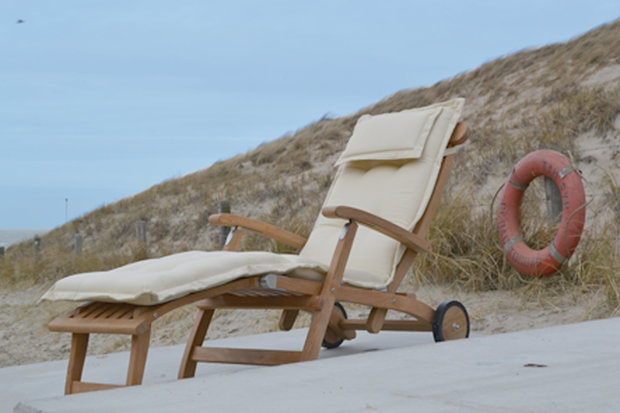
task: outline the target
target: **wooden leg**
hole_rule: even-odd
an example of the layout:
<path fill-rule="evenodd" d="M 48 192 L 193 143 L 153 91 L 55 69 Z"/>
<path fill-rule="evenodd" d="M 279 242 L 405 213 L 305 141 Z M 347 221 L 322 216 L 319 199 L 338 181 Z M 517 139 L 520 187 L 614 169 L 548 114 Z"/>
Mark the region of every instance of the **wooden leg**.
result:
<path fill-rule="evenodd" d="M 411 250 L 408 250 L 399 263 L 395 272 L 395 275 L 393 280 L 388 287 L 386 292 L 391 293 L 395 293 L 398 287 L 401 283 L 407 272 L 412 265 L 417 253 Z M 380 332 L 385 321 L 388 310 L 384 308 L 379 308 L 375 307 L 371 309 L 367 322 L 367 331 L 374 334 Z"/>
<path fill-rule="evenodd" d="M 194 324 L 193 328 L 187 342 L 180 368 L 178 376 L 179 379 L 194 377 L 197 364 L 193 357 L 195 348 L 202 345 L 214 313 L 214 309 L 201 309 Z"/>
<path fill-rule="evenodd" d="M 317 359 L 321 348 L 322 342 L 327 330 L 335 303 L 335 298 L 342 280 L 344 271 L 352 246 L 354 238 L 358 228 L 358 223 L 351 221 L 344 226 L 337 244 L 335 251 L 320 292 L 321 309 L 313 314 L 312 319 L 302 353 L 301 360 L 304 361 Z"/>
<path fill-rule="evenodd" d="M 367 326 L 367 331 L 374 334 L 379 333 L 381 330 L 385 321 L 388 309 L 382 308 L 378 308 L 374 307 L 376 308 L 372 308 L 368 317 Z"/>
<path fill-rule="evenodd" d="M 334 307 L 331 314 L 327 332 L 328 333 L 330 332 L 335 333 L 338 338 L 343 338 L 346 340 L 353 340 L 356 336 L 355 330 L 348 330 L 341 327 L 342 322 L 346 320 L 344 310 L 341 310 L 335 306 Z"/>
<path fill-rule="evenodd" d="M 323 305 L 321 310 L 313 314 L 311 323 L 302 353 L 301 360 L 304 361 L 315 360 L 317 359 L 321 348 L 322 342 L 328 327 L 335 301 L 334 295 L 330 295 L 324 298 Z"/>
<path fill-rule="evenodd" d="M 67 374 L 65 388 L 65 394 L 73 394 L 73 383 L 81 381 L 82 373 L 88 344 L 89 334 L 87 333 L 73 333 L 72 338 L 68 369 Z"/>
<path fill-rule="evenodd" d="M 150 327 L 146 332 L 132 335 L 132 340 L 130 358 L 126 384 L 128 386 L 141 384 L 142 382 L 145 366 L 148 352 L 150 339 Z"/>
<path fill-rule="evenodd" d="M 279 324 L 279 328 L 283 331 L 287 331 L 291 330 L 294 324 L 299 313 L 299 310 L 283 310 L 281 316 Z"/>

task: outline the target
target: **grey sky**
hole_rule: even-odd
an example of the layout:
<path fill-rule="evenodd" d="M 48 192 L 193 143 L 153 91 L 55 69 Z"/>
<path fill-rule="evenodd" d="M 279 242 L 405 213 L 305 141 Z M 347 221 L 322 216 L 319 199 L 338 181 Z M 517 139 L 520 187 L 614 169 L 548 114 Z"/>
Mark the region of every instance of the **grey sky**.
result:
<path fill-rule="evenodd" d="M 166 179 L 190 173 L 298 129 L 328 113 L 335 116 L 351 113 L 399 90 L 431 84 L 519 50 L 567 40 L 620 16 L 619 1 L 317 1 L 229 1 L 97 0 L 21 1 L 3 0 L 0 7 L 0 228 L 54 227 L 65 223 L 65 199 L 69 198 L 69 220 L 102 205 L 139 192 Z"/>

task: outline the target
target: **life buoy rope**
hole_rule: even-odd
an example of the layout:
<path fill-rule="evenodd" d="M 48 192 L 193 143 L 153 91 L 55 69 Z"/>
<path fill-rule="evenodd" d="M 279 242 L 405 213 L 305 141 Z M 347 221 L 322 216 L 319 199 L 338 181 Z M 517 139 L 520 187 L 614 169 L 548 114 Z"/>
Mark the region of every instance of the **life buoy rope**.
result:
<path fill-rule="evenodd" d="M 518 162 L 504 186 L 498 210 L 498 232 L 501 245 L 510 264 L 521 273 L 533 276 L 542 276 L 551 274 L 558 271 L 563 263 L 572 255 L 579 242 L 585 222 L 585 193 L 581 177 L 568 158 L 558 152 L 547 149 L 542 149 L 528 154 Z M 519 207 L 524 193 L 531 181 L 539 176 L 546 176 L 553 180 L 560 191 L 562 202 L 562 216 L 559 230 L 551 244 L 542 250 L 531 249 L 525 242 L 521 233 L 519 223 Z"/>

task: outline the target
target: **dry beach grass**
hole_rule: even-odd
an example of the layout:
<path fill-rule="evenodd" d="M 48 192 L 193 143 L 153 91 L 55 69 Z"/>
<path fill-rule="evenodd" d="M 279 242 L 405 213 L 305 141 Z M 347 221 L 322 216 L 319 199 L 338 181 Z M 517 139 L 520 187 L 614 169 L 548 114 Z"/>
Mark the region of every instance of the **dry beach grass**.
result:
<path fill-rule="evenodd" d="M 396 111 L 458 96 L 468 99 L 464 119 L 471 125 L 472 141 L 459 155 L 430 236 L 433 253 L 417 259 L 405 286 L 433 305 L 452 297 L 464 302 L 470 312 L 474 332 L 493 333 L 620 315 L 620 57 L 620 20 L 568 42 L 516 53 L 426 88 L 401 91 L 348 117 L 324 118 L 286 136 L 192 174 L 167 181 L 134 196 L 96 210 L 43 236 L 41 251 L 35 257 L 31 241 L 9 247 L 0 264 L 0 367 L 67 357 L 69 336 L 47 332 L 46 322 L 74 305 L 70 303 L 37 303 L 39 295 L 58 278 L 78 272 L 111 268 L 139 259 L 191 249 L 216 249 L 218 230 L 207 225 L 206 218 L 223 199 L 231 202 L 233 212 L 267 221 L 307 236 L 332 178 L 332 164 L 349 137 L 357 118 L 363 114 Z M 577 251 L 559 275 L 538 280 L 520 275 L 507 264 L 498 245 L 492 211 L 494 195 L 520 157 L 541 147 L 551 147 L 569 155 L 583 174 L 588 201 L 587 226 Z M 277 328 L 277 313 L 222 311 L 209 334 L 211 338 L 268 331 Z M 530 243 L 543 246 L 550 242 L 556 229 L 547 219 L 542 185 L 533 185 L 522 208 L 523 230 Z M 156 346 L 183 342 L 194 317 L 190 306 L 167 315 L 154 326 L 153 342 Z M 127 348 L 123 338 L 103 337 L 93 340 L 92 353 L 102 353 Z M 285 251 L 284 247 L 249 234 L 241 247 Z M 147 245 L 137 242 L 135 235 L 135 222 L 147 220 Z M 84 240 L 82 255 L 73 250 L 74 233 L 80 233 Z M 366 311 L 354 306 L 352 313 Z"/>

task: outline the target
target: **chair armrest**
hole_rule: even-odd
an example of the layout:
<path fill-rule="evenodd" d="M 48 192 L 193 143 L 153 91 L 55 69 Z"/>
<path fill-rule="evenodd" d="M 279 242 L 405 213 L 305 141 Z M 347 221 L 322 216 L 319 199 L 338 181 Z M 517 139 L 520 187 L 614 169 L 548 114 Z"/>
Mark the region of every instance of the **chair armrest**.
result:
<path fill-rule="evenodd" d="M 454 130 L 448 143 L 448 147 L 454 147 L 460 145 L 464 143 L 468 140 L 470 135 L 468 125 L 466 122 L 461 121 L 457 123 Z"/>
<path fill-rule="evenodd" d="M 405 245 L 410 249 L 420 252 L 431 252 L 431 245 L 425 240 L 419 236 L 393 223 L 368 212 L 356 208 L 344 206 L 336 206 L 334 207 L 326 207 L 322 210 L 322 214 L 326 217 L 331 218 L 338 218 L 355 221 L 394 239 Z"/>
<path fill-rule="evenodd" d="M 267 237 L 286 244 L 298 249 L 300 249 L 305 245 L 306 239 L 298 235 L 267 223 L 250 218 L 227 213 L 222 213 L 209 216 L 208 220 L 210 224 L 221 226 L 241 227 L 258 232 Z"/>

